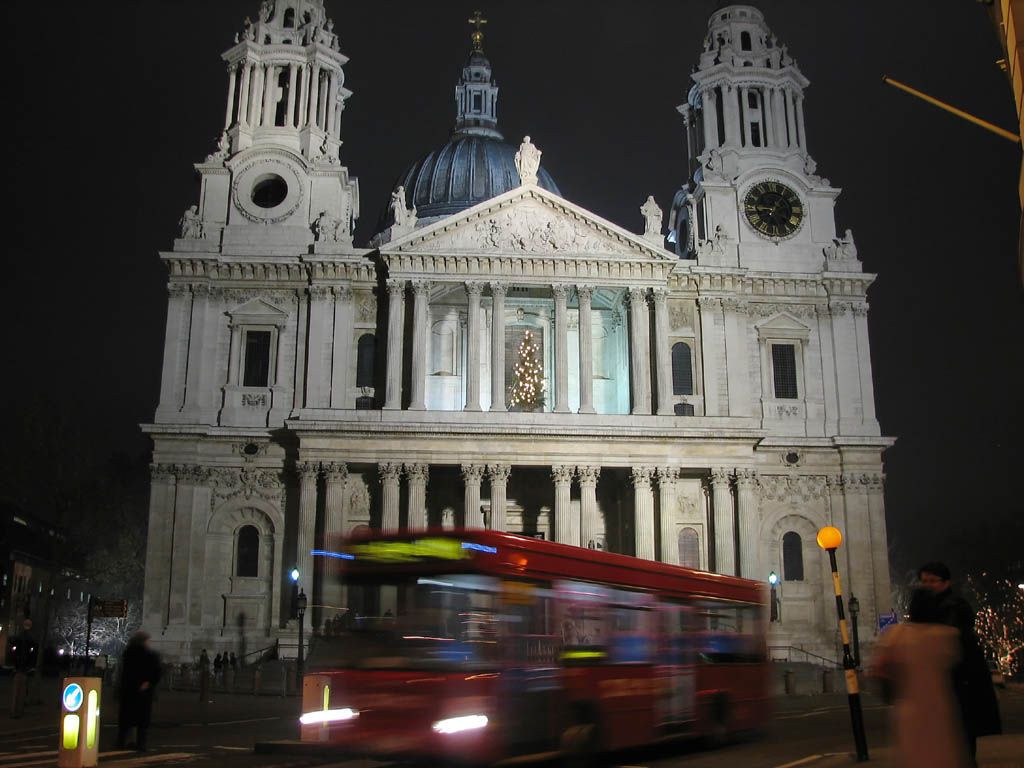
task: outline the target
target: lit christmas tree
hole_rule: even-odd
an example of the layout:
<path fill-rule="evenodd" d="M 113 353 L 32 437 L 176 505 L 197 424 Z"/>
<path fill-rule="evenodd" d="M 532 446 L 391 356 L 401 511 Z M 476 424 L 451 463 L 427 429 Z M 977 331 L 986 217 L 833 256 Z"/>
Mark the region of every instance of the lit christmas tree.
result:
<path fill-rule="evenodd" d="M 515 380 L 509 395 L 509 406 L 524 411 L 532 411 L 544 407 L 544 383 L 542 375 L 542 367 L 538 359 L 539 346 L 534 340 L 532 330 L 526 329 L 518 350 L 518 360 L 513 369 Z"/>

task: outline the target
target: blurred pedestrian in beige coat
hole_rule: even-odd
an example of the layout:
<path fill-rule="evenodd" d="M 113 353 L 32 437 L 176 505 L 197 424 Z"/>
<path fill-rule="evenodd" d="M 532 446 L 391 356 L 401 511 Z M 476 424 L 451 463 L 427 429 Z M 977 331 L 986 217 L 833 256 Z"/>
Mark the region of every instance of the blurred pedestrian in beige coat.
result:
<path fill-rule="evenodd" d="M 940 623 L 941 615 L 935 595 L 928 589 L 918 589 L 913 594 L 910 605 L 910 623 L 892 627 L 883 635 L 879 649 L 871 665 L 871 674 L 880 678 L 890 691 L 894 705 L 893 722 L 897 744 L 896 766 L 900 768 L 967 768 L 971 765 L 958 707 L 952 687 L 951 670 L 960 658 L 959 630 Z"/>

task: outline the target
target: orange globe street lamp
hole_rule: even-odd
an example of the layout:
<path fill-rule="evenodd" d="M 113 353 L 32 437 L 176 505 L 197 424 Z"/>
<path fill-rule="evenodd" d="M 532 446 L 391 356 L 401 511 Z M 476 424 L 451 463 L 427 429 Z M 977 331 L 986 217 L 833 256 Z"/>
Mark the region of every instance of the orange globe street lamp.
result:
<path fill-rule="evenodd" d="M 864 728 L 863 717 L 859 694 L 859 685 L 855 666 L 850 647 L 850 638 L 844 608 L 835 552 L 842 542 L 842 535 L 838 528 L 828 526 L 821 528 L 817 535 L 817 544 L 829 553 L 838 618 L 843 644 L 843 663 L 855 745 L 857 763 L 869 760 Z"/>

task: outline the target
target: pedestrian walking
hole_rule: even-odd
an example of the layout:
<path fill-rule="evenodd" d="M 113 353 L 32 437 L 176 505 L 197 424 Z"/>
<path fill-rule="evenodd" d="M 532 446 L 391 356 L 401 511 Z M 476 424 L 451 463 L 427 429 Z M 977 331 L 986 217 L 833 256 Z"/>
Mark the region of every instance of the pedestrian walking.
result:
<path fill-rule="evenodd" d="M 128 732 L 134 727 L 136 731 L 135 748 L 140 751 L 147 750 L 147 731 L 151 721 L 152 705 L 156 687 L 161 675 L 160 659 L 157 653 L 150 649 L 148 644 L 149 634 L 139 631 L 132 636 L 122 656 L 120 664 L 120 680 L 117 688 L 119 701 L 119 712 L 117 746 L 123 748 Z"/>
<path fill-rule="evenodd" d="M 972 766 L 975 762 L 978 736 L 1000 734 L 1002 730 L 998 703 L 987 662 L 974 630 L 975 612 L 967 601 L 952 590 L 950 570 L 944 563 L 933 561 L 919 567 L 918 574 L 920 585 L 929 590 L 936 596 L 941 623 L 959 629 L 960 656 L 958 664 L 952 669 L 953 685 L 958 704 Z"/>
<path fill-rule="evenodd" d="M 199 680 L 200 686 L 199 697 L 200 703 L 210 703 L 210 660 L 206 649 L 203 649 L 200 655 L 198 664 L 199 668 Z"/>
<path fill-rule="evenodd" d="M 886 683 L 894 705 L 893 720 L 897 739 L 895 767 L 900 768 L 967 768 L 971 765 L 957 701 L 953 689 L 952 671 L 960 656 L 959 634 L 956 629 L 942 624 L 937 597 L 927 588 L 918 588 L 913 594 L 910 605 L 910 623 L 892 627 L 882 637 L 871 667 L 871 673 Z"/>
<path fill-rule="evenodd" d="M 222 675 L 224 664 L 224 659 L 219 651 L 215 657 L 213 662 L 214 674 L 214 685 L 219 685 L 222 681 Z"/>
<path fill-rule="evenodd" d="M 238 664 L 237 658 L 234 652 L 230 652 L 230 668 L 233 670 L 237 670 L 237 662 Z"/>

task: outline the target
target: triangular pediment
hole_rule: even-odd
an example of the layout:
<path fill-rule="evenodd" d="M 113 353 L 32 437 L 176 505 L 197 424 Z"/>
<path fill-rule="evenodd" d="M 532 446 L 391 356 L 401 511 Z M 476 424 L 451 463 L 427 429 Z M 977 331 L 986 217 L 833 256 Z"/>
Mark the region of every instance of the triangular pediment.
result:
<path fill-rule="evenodd" d="M 620 227 L 536 185 L 524 185 L 432 224 L 405 234 L 382 246 L 381 253 L 386 259 L 392 254 L 431 253 L 516 256 L 535 258 L 574 258 L 585 257 L 601 259 L 653 261 L 676 263 L 677 257 L 654 242 Z"/>
<path fill-rule="evenodd" d="M 236 308 L 227 312 L 236 324 L 256 324 L 281 325 L 287 320 L 288 314 L 260 298 L 253 298 Z"/>
<path fill-rule="evenodd" d="M 802 338 L 808 336 L 811 329 L 793 315 L 783 311 L 773 315 L 764 321 L 755 325 L 758 333 L 761 337 L 770 336 L 785 338 Z"/>

